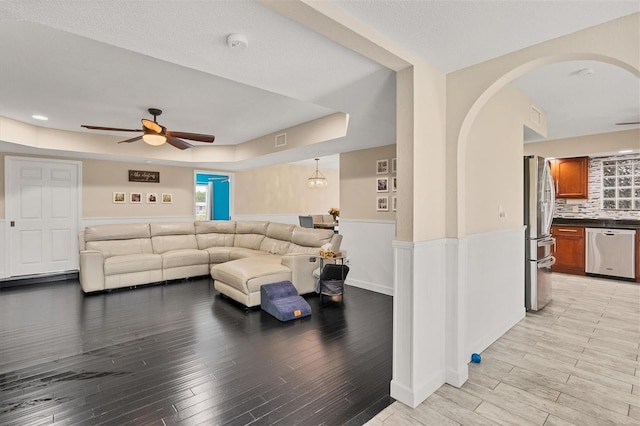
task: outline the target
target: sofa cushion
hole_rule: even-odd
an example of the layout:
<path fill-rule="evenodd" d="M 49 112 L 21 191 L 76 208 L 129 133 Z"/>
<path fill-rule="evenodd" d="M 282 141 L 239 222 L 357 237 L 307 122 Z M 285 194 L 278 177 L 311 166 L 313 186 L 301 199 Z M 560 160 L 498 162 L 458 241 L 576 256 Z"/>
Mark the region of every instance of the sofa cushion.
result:
<path fill-rule="evenodd" d="M 236 223 L 236 234 L 234 240 L 234 246 L 256 250 L 260 250 L 260 245 L 264 239 L 269 222 L 259 221 L 241 221 Z"/>
<path fill-rule="evenodd" d="M 103 241 L 137 239 L 146 238 L 150 238 L 150 228 L 148 223 L 143 224 L 125 224 L 103 225 L 89 226 L 85 228 L 83 235 L 85 242 L 94 241 Z"/>
<path fill-rule="evenodd" d="M 288 241 L 284 241 L 268 237 L 265 237 L 262 242 L 260 246 L 260 250 L 268 253 L 280 255 L 287 254 L 289 250 L 291 243 Z"/>
<path fill-rule="evenodd" d="M 289 249 L 289 253 L 296 253 L 295 246 L 313 247 L 316 253 L 321 246 L 327 243 L 331 243 L 334 234 L 333 230 L 310 229 L 309 228 L 295 227 L 293 231 L 291 241 L 293 247 Z"/>
<path fill-rule="evenodd" d="M 195 234 L 206 234 L 210 233 L 223 234 L 236 234 L 236 221 L 213 220 L 211 221 L 195 221 Z"/>
<path fill-rule="evenodd" d="M 190 249 L 197 250 L 198 246 L 196 240 L 195 235 L 191 234 L 186 235 L 175 235 L 157 236 L 151 237 L 152 247 L 153 245 L 153 252 L 160 254 L 173 250 Z"/>
<path fill-rule="evenodd" d="M 253 292 L 260 292 L 260 285 L 283 281 L 291 280 L 291 270 L 281 264 L 279 256 L 271 256 L 267 255 L 250 258 L 237 260 L 216 265 L 211 268 L 211 274 L 214 280 L 218 280 L 246 294 Z"/>
<path fill-rule="evenodd" d="M 269 222 L 265 221 L 237 221 L 236 224 L 236 234 L 257 234 L 266 235 L 266 231 L 269 224 Z"/>
<path fill-rule="evenodd" d="M 247 258 L 251 257 L 266 256 L 270 256 L 269 253 L 260 250 L 256 250 L 238 247 L 234 247 L 231 251 L 229 260 L 234 260 Z"/>
<path fill-rule="evenodd" d="M 176 235 L 182 235 L 195 234 L 195 229 L 194 222 L 168 222 L 164 223 L 150 223 L 150 231 L 151 237 L 157 236 Z"/>
<path fill-rule="evenodd" d="M 209 259 L 211 264 L 216 264 L 226 262 L 230 260 L 230 253 L 237 248 L 231 247 L 209 247 L 203 250 L 209 254 Z"/>
<path fill-rule="evenodd" d="M 211 247 L 232 247 L 234 243 L 236 227 L 236 221 L 231 221 L 214 220 L 212 221 L 196 221 L 195 226 L 196 238 L 199 249 L 205 249 Z"/>
<path fill-rule="evenodd" d="M 264 235 L 256 234 L 236 234 L 234 241 L 234 246 L 237 247 L 258 250 L 260 249 L 261 244 L 265 237 Z"/>
<path fill-rule="evenodd" d="M 215 233 L 208 233 L 204 234 L 196 234 L 196 238 L 199 249 L 203 250 L 212 247 L 232 247 L 234 244 L 235 234 Z"/>
<path fill-rule="evenodd" d="M 113 256 L 130 255 L 149 253 L 149 254 L 153 253 L 152 247 L 150 238 L 144 239 L 109 240 L 101 241 L 90 241 L 85 244 L 85 248 L 88 250 L 97 250 L 101 252 L 105 258 L 109 258 Z"/>
<path fill-rule="evenodd" d="M 161 255 L 149 253 L 147 254 L 139 254 L 129 255 L 113 256 L 104 260 L 104 272 L 105 276 L 130 273 L 140 272 L 152 270 L 162 270 L 162 260 Z"/>
<path fill-rule="evenodd" d="M 182 249 L 178 250 L 172 250 L 165 252 L 161 255 L 162 257 L 163 268 L 170 268 L 184 266 L 199 265 L 203 264 L 207 265 L 209 262 L 209 253 L 195 249 Z"/>

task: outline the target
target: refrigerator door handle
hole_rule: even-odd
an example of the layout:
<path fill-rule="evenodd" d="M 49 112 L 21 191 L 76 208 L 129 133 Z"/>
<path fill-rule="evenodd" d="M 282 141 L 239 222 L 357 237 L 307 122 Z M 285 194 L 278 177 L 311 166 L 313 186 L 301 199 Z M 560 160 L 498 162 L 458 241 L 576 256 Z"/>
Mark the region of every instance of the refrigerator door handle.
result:
<path fill-rule="evenodd" d="M 537 267 L 539 269 L 545 268 L 553 266 L 556 262 L 556 260 L 554 256 L 551 256 L 548 258 L 549 259 L 542 262 L 538 262 Z"/>
<path fill-rule="evenodd" d="M 539 240 L 538 243 L 538 247 L 542 247 L 551 246 L 551 245 L 555 246 L 556 240 L 555 238 L 551 237 L 543 240 Z"/>

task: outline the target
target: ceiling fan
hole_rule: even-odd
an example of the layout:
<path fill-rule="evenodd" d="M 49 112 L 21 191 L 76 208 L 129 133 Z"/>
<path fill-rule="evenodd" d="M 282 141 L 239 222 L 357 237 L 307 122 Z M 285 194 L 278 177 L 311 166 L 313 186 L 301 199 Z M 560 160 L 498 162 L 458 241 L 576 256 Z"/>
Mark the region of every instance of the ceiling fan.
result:
<path fill-rule="evenodd" d="M 130 143 L 141 139 L 151 145 L 161 145 L 166 142 L 179 149 L 183 150 L 192 147 L 193 145 L 181 139 L 185 139 L 210 143 L 214 142 L 215 136 L 210 135 L 186 132 L 172 131 L 167 130 L 164 126 L 158 124 L 156 118 L 162 114 L 162 110 L 155 108 L 149 108 L 148 111 L 153 117 L 153 121 L 142 118 L 142 129 L 129 129 L 84 125 L 80 126 L 92 130 L 100 130 L 126 132 L 143 132 L 143 135 L 118 142 L 119 143 Z"/>

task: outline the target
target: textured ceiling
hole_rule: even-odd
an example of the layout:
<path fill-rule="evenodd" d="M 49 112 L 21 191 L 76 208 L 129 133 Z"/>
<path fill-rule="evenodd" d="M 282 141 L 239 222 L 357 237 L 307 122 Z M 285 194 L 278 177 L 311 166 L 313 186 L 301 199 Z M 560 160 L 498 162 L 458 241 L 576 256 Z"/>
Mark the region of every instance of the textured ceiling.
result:
<path fill-rule="evenodd" d="M 395 84 L 392 72 L 253 1 L 230 1 L 152 0 L 146 1 L 2 0 L 0 8 L 0 115 L 42 126 L 29 117 L 37 112 L 50 116 L 46 126 L 77 131 L 84 124 L 137 128 L 148 107 L 160 107 L 165 113 L 158 120 L 170 129 L 217 134 L 217 144 L 234 144 L 336 111 L 350 113 L 348 137 L 242 164 L 246 167 L 300 160 L 395 142 Z M 447 72 L 640 10 L 639 1 L 342 1 L 333 2 L 340 8 Z M 619 70 L 598 69 L 597 77 L 607 82 L 609 91 L 592 85 L 595 95 L 588 99 L 566 90 L 567 68 L 550 68 L 522 78 L 517 83 L 549 114 L 550 138 L 594 131 L 584 123 L 596 120 L 587 114 L 596 104 L 616 106 L 615 114 L 633 116 L 638 102 L 618 93 L 633 94 L 638 80 L 619 78 Z M 224 41 L 229 33 L 243 33 L 250 39 L 246 49 L 230 50 Z M 602 121 L 611 122 L 615 107 L 598 113 Z M 580 118 L 567 122 L 568 111 Z"/>
<path fill-rule="evenodd" d="M 584 29 L 640 10 L 640 2 L 636 0 L 590 0 L 586 1 L 570 0 L 416 0 L 411 1 L 397 0 L 330 0 L 366 24 L 380 31 L 392 40 L 419 55 L 442 71 L 450 72 L 536 44 Z"/>

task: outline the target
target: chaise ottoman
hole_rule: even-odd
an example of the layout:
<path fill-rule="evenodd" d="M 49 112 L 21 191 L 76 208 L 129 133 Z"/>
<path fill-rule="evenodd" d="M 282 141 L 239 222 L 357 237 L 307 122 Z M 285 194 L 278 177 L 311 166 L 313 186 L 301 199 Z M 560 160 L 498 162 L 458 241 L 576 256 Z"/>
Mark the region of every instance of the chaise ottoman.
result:
<path fill-rule="evenodd" d="M 216 265 L 211 268 L 211 275 L 214 281 L 214 288 L 220 292 L 243 304 L 248 307 L 260 306 L 261 300 L 260 293 L 262 285 L 283 281 L 291 281 L 292 273 L 291 269 L 281 264 L 281 257 L 274 255 L 261 255 L 227 262 Z"/>

